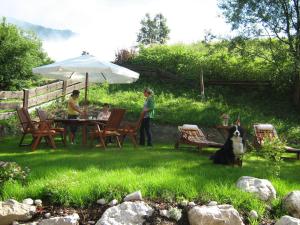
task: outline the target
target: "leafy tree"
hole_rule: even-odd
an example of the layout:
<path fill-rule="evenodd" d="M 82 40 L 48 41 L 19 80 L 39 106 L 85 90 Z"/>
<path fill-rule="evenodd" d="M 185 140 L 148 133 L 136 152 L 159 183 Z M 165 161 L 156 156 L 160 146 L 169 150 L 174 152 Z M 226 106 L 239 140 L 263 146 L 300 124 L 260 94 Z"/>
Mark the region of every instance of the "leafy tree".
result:
<path fill-rule="evenodd" d="M 6 23 L 5 17 L 0 22 L 0 90 L 6 90 L 15 89 L 17 86 L 22 87 L 22 84 L 26 83 L 26 81 L 33 77 L 32 68 L 40 65 L 49 63 L 51 61 L 43 51 L 41 41 L 37 38 L 35 34 L 28 31 L 21 30 L 14 25 Z"/>
<path fill-rule="evenodd" d="M 166 42 L 169 38 L 169 34 L 170 30 L 167 25 L 166 22 L 166 18 L 161 14 L 157 14 L 152 20 L 149 14 L 147 13 L 143 19 L 142 18 L 141 24 L 142 26 L 139 33 L 138 34 L 137 38 L 137 42 L 147 45 L 152 44 L 165 44 Z"/>
<path fill-rule="evenodd" d="M 286 45 L 292 62 L 294 70 L 292 78 L 294 85 L 294 94 L 293 98 L 295 105 L 299 105 L 300 101 L 300 11 L 299 0 L 259 0 L 261 1 L 253 0 L 219 0 L 219 6 L 222 10 L 228 22 L 232 24 L 232 29 L 241 31 L 242 34 L 247 37 L 260 37 L 269 38 L 270 42 L 271 42 L 273 38 L 277 38 L 282 45 Z"/>

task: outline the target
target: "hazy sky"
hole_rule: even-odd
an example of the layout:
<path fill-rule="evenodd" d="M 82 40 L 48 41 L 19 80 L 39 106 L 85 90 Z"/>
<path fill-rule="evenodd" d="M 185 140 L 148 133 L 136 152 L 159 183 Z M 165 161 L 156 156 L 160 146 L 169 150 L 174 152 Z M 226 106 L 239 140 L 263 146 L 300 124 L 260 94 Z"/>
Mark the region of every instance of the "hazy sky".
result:
<path fill-rule="evenodd" d="M 225 23 L 217 6 L 217 0 L 118 0 L 27 0 L 0 0 L 0 16 L 6 16 L 49 27 L 59 29 L 70 29 L 80 35 L 67 41 L 52 41 L 44 42 L 44 48 L 52 58 L 59 60 L 80 55 L 83 49 L 103 59 L 113 60 L 115 52 L 119 49 L 126 48 L 136 45 L 136 40 L 137 34 L 140 28 L 140 22 L 147 12 L 153 16 L 158 13 L 162 13 L 167 19 L 167 24 L 171 30 L 169 43 L 189 43 L 198 41 L 203 39 L 205 31 L 210 31 L 215 34 L 224 36 L 230 33 L 230 27 Z"/>

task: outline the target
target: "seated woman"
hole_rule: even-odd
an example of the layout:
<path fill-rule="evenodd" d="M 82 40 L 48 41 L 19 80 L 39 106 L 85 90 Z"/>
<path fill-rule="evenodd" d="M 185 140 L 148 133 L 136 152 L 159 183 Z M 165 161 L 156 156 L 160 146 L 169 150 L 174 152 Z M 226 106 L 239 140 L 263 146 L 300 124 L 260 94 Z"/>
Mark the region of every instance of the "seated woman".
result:
<path fill-rule="evenodd" d="M 97 120 L 102 120 L 107 121 L 109 118 L 111 114 L 110 110 L 109 112 L 110 107 L 108 103 L 104 103 L 103 106 L 102 110 L 100 111 L 97 117 Z"/>

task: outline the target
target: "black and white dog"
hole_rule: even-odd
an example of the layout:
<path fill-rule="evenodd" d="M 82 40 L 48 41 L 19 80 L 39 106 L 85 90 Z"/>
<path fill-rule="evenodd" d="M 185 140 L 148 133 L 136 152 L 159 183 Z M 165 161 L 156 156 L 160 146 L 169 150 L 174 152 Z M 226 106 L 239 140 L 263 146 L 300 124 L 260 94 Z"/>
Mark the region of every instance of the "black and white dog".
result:
<path fill-rule="evenodd" d="M 245 145 L 244 134 L 244 130 L 239 126 L 235 125 L 229 129 L 228 136 L 228 137 L 225 143 L 221 149 L 216 152 L 215 153 L 211 158 L 215 164 L 225 164 L 232 165 L 237 164 L 238 166 L 242 166 L 242 157 L 246 150 Z"/>

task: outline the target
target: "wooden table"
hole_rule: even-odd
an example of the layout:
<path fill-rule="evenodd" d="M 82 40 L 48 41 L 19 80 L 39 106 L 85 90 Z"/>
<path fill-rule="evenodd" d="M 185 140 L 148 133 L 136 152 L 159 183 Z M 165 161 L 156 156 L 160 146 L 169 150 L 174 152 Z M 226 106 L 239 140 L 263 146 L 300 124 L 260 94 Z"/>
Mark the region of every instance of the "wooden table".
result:
<path fill-rule="evenodd" d="M 87 127 L 90 126 L 94 125 L 97 123 L 101 124 L 100 123 L 104 124 L 108 121 L 101 120 L 85 119 L 62 119 L 58 118 L 53 120 L 55 121 L 53 122 L 61 123 L 65 125 L 66 126 L 74 125 L 78 126 L 82 126 L 82 144 L 85 145 L 87 144 Z"/>

